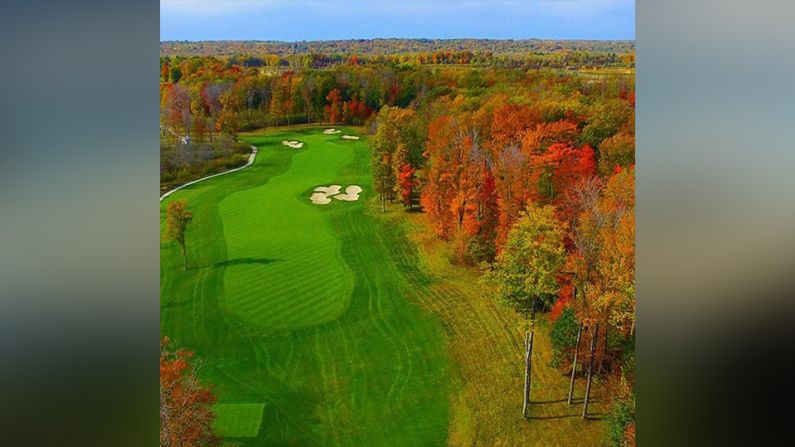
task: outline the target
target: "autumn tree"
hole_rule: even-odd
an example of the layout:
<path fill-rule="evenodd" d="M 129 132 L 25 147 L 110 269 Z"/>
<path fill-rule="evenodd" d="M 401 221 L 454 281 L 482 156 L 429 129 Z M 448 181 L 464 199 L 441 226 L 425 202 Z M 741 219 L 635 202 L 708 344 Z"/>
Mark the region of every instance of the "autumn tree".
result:
<path fill-rule="evenodd" d="M 499 252 L 507 239 L 509 231 L 524 209 L 528 198 L 532 193 L 531 177 L 529 173 L 529 157 L 515 144 L 509 144 L 499 151 L 495 160 L 495 185 L 497 193 L 497 197 L 499 208 L 497 233 L 495 243 L 495 248 Z"/>
<path fill-rule="evenodd" d="M 221 109 L 216 126 L 217 130 L 234 137 L 238 132 L 240 124 L 239 115 L 244 103 L 239 91 L 236 91 L 233 87 L 221 93 L 220 97 Z"/>
<path fill-rule="evenodd" d="M 201 91 L 202 104 L 204 113 L 209 119 L 209 130 L 210 142 L 214 141 L 214 132 L 220 131 L 219 120 L 223 106 L 221 99 L 223 93 L 230 89 L 228 84 L 213 83 L 204 85 Z"/>
<path fill-rule="evenodd" d="M 165 125 L 170 129 L 172 134 L 185 135 L 190 134 L 192 118 L 191 111 L 191 100 L 189 90 L 182 85 L 174 84 L 169 84 L 162 89 L 161 96 L 161 108 L 164 119 Z"/>
<path fill-rule="evenodd" d="M 171 202 L 167 207 L 166 213 L 167 227 L 167 237 L 169 240 L 176 241 L 180 247 L 183 257 L 185 270 L 188 268 L 186 245 L 186 232 L 188 224 L 192 221 L 192 213 L 187 210 L 187 203 L 184 199 Z"/>
<path fill-rule="evenodd" d="M 163 62 L 161 66 L 161 78 L 162 82 L 169 82 L 170 68 L 168 62 Z"/>
<path fill-rule="evenodd" d="M 341 106 L 342 97 L 339 89 L 335 88 L 336 89 L 332 89 L 326 97 L 327 102 L 330 103 L 326 107 L 326 115 L 328 123 L 335 123 L 339 121 L 342 113 Z"/>
<path fill-rule="evenodd" d="M 530 203 L 510 232 L 504 248 L 492 266 L 487 272 L 484 280 L 494 286 L 497 296 L 527 318 L 534 320 L 538 302 L 549 303 L 558 292 L 560 286 L 556 278 L 565 260 L 565 251 L 563 245 L 563 237 L 567 226 L 556 219 L 554 206 L 540 207 Z"/>
<path fill-rule="evenodd" d="M 421 196 L 421 202 L 437 234 L 442 238 L 454 240 L 456 260 L 463 261 L 462 256 L 465 252 L 468 239 L 463 227 L 468 215 L 475 211 L 479 182 L 479 163 L 483 155 L 479 133 L 479 128 L 469 123 L 467 117 L 454 118 L 443 116 L 430 123 L 425 153 L 428 166 L 424 175 L 426 183 Z"/>
<path fill-rule="evenodd" d="M 536 185 L 540 198 L 552 204 L 559 205 L 566 196 L 566 192 L 574 186 L 580 179 L 593 177 L 596 172 L 596 164 L 594 151 L 588 144 L 579 148 L 575 148 L 565 143 L 554 143 L 542 153 L 531 156 L 531 176 Z"/>
<path fill-rule="evenodd" d="M 313 99 L 316 87 L 316 83 L 314 77 L 306 73 L 299 81 L 299 90 L 306 117 L 307 123 L 312 123 Z"/>
<path fill-rule="evenodd" d="M 470 238 L 467 247 L 467 255 L 473 262 L 492 262 L 496 254 L 496 240 L 499 221 L 499 207 L 495 177 L 487 161 L 483 161 L 478 178 L 477 193 L 474 207 L 470 207 L 470 211 L 465 217 L 464 230 Z"/>
<path fill-rule="evenodd" d="M 597 268 L 601 282 L 601 293 L 595 304 L 600 311 L 607 316 L 609 324 L 625 334 L 634 333 L 635 315 L 635 226 L 634 168 L 620 170 L 607 180 L 602 197 L 598 204 L 598 210 L 603 216 L 603 224 L 600 229 L 601 248 L 598 259 Z"/>
<path fill-rule="evenodd" d="M 626 168 L 635 163 L 635 139 L 633 135 L 623 133 L 612 136 L 603 141 L 599 147 L 600 160 L 599 161 L 599 171 L 602 176 L 609 176 L 614 172 L 616 167 Z"/>
<path fill-rule="evenodd" d="M 634 248 L 634 170 L 630 168 L 618 172 L 607 180 L 602 190 L 594 191 L 594 184 L 583 183 L 579 189 L 583 207 L 573 231 L 575 249 L 569 257 L 568 268 L 575 273 L 579 295 L 577 305 L 582 319 L 597 320 L 614 327 L 627 334 L 634 330 L 634 301 L 635 297 L 634 268 L 635 255 Z"/>
<path fill-rule="evenodd" d="M 522 150 L 529 155 L 537 155 L 547 152 L 550 147 L 555 144 L 563 144 L 569 146 L 575 146 L 578 140 L 579 132 L 577 124 L 569 120 L 560 120 L 549 123 L 541 123 L 526 132 L 522 136 Z"/>
<path fill-rule="evenodd" d="M 530 204 L 510 232 L 506 244 L 494 263 L 484 275 L 484 281 L 494 285 L 498 297 L 530 320 L 529 330 L 525 334 L 525 369 L 523 414 L 527 418 L 530 396 L 535 314 L 538 301 L 548 302 L 559 292 L 557 276 L 565 258 L 565 250 L 563 246 L 563 236 L 567 227 L 556 219 L 554 207 L 550 206 L 540 207 Z"/>
<path fill-rule="evenodd" d="M 582 129 L 581 141 L 594 147 L 599 147 L 603 141 L 621 131 L 632 134 L 634 134 L 634 110 L 631 104 L 627 101 L 619 99 L 611 99 L 613 100 L 600 101 L 595 104 L 590 112 L 590 117 L 585 127 Z"/>
<path fill-rule="evenodd" d="M 167 337 L 160 342 L 160 447 L 207 447 L 220 445 L 219 439 L 212 433 L 211 424 L 215 417 L 211 407 L 217 401 L 210 390 L 202 386 L 196 375 L 197 363 L 190 351 L 181 349 L 173 350 Z"/>
<path fill-rule="evenodd" d="M 415 170 L 409 163 L 404 163 L 398 177 L 398 183 L 400 187 L 400 193 L 403 204 L 410 209 L 412 208 L 412 204 L 413 192 L 416 185 Z"/>
<path fill-rule="evenodd" d="M 284 119 L 289 126 L 293 105 L 293 83 L 294 71 L 286 71 L 277 78 L 273 79 L 272 86 L 271 111 L 277 123 Z"/>
<path fill-rule="evenodd" d="M 506 104 L 494 109 L 491 125 L 491 138 L 487 145 L 492 150 L 492 158 L 496 158 L 498 153 L 507 146 L 519 145 L 527 131 L 538 123 L 541 118 L 539 113 L 528 106 L 522 105 Z"/>
<path fill-rule="evenodd" d="M 370 139 L 371 153 L 371 163 L 375 190 L 379 193 L 382 204 L 382 210 L 385 210 L 385 201 L 396 192 L 400 193 L 402 187 L 398 181 L 403 166 L 408 164 L 416 170 L 422 163 L 422 145 L 423 131 L 415 112 L 411 110 L 386 106 L 381 109 L 376 119 L 376 134 Z"/>

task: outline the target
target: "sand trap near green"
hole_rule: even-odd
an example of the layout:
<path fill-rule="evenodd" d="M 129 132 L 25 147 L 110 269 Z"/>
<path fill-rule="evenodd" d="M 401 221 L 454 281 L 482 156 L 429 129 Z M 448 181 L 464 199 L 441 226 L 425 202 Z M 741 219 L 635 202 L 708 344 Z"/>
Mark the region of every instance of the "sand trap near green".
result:
<path fill-rule="evenodd" d="M 224 236 L 227 246 L 227 256 L 231 259 L 258 259 L 264 262 L 245 262 L 227 266 L 224 278 L 227 309 L 244 319 L 270 327 L 297 327 L 311 325 L 332 319 L 343 311 L 348 302 L 352 287 L 352 275 L 341 259 L 339 238 L 328 224 L 326 216 L 314 206 L 307 206 L 305 191 L 333 180 L 340 169 L 353 160 L 353 148 L 331 144 L 313 144 L 312 149 L 295 154 L 288 170 L 262 186 L 231 194 L 220 203 L 219 212 L 224 222 Z"/>

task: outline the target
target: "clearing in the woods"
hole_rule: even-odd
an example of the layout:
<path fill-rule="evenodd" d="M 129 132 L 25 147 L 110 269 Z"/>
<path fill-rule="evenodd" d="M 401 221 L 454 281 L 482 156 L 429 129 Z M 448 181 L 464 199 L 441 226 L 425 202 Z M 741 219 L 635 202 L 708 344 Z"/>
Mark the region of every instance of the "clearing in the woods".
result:
<path fill-rule="evenodd" d="M 165 208 L 170 201 L 184 199 L 195 216 L 187 231 L 188 270 L 184 269 L 178 245 L 170 241 L 161 244 L 161 335 L 196 353 L 202 364 L 199 375 L 218 395 L 216 431 L 234 444 L 248 446 L 281 445 L 399 446 L 480 445 L 597 445 L 601 422 L 579 420 L 580 405 L 567 406 L 568 377 L 548 366 L 551 350 L 543 321 L 534 345 L 533 398 L 529 420 L 522 419 L 522 322 L 510 311 L 484 294 L 474 270 L 449 265 L 446 246 L 429 235 L 420 213 L 406 213 L 396 204 L 383 215 L 371 185 L 367 139 L 348 140 L 317 127 L 290 127 L 241 136 L 259 149 L 252 167 L 182 189 L 161 202 L 161 230 L 165 232 Z M 360 185 L 359 201 L 335 200 L 321 207 L 310 200 L 318 185 Z M 590 412 L 598 417 L 603 408 L 597 383 Z M 301 141 L 301 148 L 286 147 L 281 141 Z M 343 128 L 345 134 L 359 134 L 355 128 Z M 576 396 L 582 396 L 584 384 L 580 380 Z"/>

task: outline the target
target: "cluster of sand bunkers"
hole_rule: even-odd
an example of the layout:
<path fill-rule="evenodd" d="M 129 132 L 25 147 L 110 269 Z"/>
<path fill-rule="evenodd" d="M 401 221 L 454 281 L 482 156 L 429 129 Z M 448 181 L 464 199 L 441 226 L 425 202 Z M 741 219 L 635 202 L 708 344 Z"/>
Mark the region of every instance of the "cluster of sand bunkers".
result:
<path fill-rule="evenodd" d="M 305 143 L 295 140 L 283 140 L 282 143 L 284 145 L 294 149 L 301 149 Z M 333 128 L 328 128 L 323 131 L 323 133 L 328 135 L 341 133 L 341 131 L 337 129 Z M 347 135 L 342 135 L 342 138 L 348 140 L 358 140 L 361 138 L 357 136 Z"/>
<path fill-rule="evenodd" d="M 328 128 L 323 131 L 324 134 L 336 134 L 341 133 L 341 131 L 337 129 L 333 128 Z M 342 138 L 348 140 L 359 140 L 359 136 L 343 135 L 342 134 Z"/>
<path fill-rule="evenodd" d="M 284 145 L 295 149 L 299 149 L 303 147 L 304 143 L 302 142 L 297 141 L 293 140 L 283 140 L 282 143 Z"/>
<path fill-rule="evenodd" d="M 324 205 L 331 203 L 331 198 L 344 201 L 357 201 L 362 190 L 362 188 L 358 185 L 351 185 L 345 188 L 345 193 L 341 193 L 341 185 L 332 185 L 328 186 L 317 186 L 310 198 L 313 204 Z"/>

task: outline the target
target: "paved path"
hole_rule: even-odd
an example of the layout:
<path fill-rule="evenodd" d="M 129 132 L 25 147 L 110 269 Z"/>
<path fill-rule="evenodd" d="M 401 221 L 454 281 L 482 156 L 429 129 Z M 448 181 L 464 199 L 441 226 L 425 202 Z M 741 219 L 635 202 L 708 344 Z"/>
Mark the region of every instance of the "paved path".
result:
<path fill-rule="evenodd" d="M 226 174 L 238 171 L 246 168 L 252 165 L 256 157 L 257 152 L 257 148 L 251 145 L 252 151 L 247 163 L 243 166 L 233 169 L 201 178 L 184 184 L 177 187 L 173 189 L 168 191 L 160 196 L 160 200 L 161 202 L 167 197 L 179 190 L 202 181 L 215 177 Z"/>

